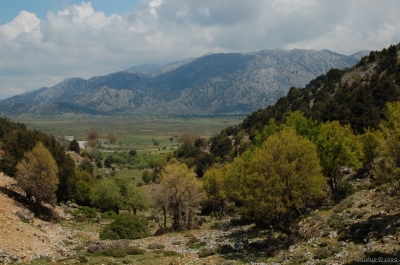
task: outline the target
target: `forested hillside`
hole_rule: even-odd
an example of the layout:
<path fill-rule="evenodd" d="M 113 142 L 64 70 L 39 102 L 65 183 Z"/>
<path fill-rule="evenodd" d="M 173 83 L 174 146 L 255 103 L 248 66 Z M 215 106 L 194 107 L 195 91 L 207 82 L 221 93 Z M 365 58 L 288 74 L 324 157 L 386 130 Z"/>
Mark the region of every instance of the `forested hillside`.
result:
<path fill-rule="evenodd" d="M 351 172 L 360 176 L 371 176 L 374 184 L 379 184 L 398 181 L 397 169 L 398 165 L 396 152 L 393 148 L 398 145 L 398 113 L 400 109 L 399 101 L 400 70 L 398 45 L 393 45 L 379 52 L 371 52 L 369 56 L 363 57 L 359 65 L 347 70 L 332 69 L 325 75 L 321 75 L 304 88 L 292 87 L 286 97 L 280 98 L 276 104 L 252 113 L 240 125 L 227 128 L 210 140 L 194 139 L 191 143 L 185 144 L 174 154 L 176 158 L 194 168 L 195 172 L 208 183 L 210 204 L 222 210 L 225 201 L 234 201 L 241 206 L 243 217 L 275 225 L 279 224 L 282 229 L 305 208 L 318 207 L 318 203 L 329 197 L 337 201 L 347 196 L 352 189 L 344 178 L 345 172 Z M 323 181 L 329 187 L 324 195 L 317 192 L 323 190 Z"/>

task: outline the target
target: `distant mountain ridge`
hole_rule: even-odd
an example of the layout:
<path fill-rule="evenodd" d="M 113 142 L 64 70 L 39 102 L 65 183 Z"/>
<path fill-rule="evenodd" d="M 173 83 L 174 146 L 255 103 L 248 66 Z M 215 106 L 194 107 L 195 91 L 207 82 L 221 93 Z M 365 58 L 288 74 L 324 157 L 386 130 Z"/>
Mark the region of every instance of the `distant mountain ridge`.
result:
<path fill-rule="evenodd" d="M 97 76 L 86 80 L 82 78 L 69 78 L 50 88 L 43 88 L 0 101 L 0 115 L 10 115 L 33 114 L 39 115 L 71 113 L 82 113 L 107 115 L 132 114 L 205 114 L 228 113 L 248 113 L 275 103 L 277 99 L 286 94 L 291 86 L 302 87 L 315 77 L 328 71 L 332 68 L 346 68 L 354 65 L 359 61 L 353 57 L 339 54 L 326 50 L 319 51 L 294 49 L 296 50 L 265 50 L 250 53 L 210 54 L 197 58 L 189 58 L 180 62 L 164 65 L 142 65 L 129 68 L 125 71 L 118 72 L 103 76 Z"/>

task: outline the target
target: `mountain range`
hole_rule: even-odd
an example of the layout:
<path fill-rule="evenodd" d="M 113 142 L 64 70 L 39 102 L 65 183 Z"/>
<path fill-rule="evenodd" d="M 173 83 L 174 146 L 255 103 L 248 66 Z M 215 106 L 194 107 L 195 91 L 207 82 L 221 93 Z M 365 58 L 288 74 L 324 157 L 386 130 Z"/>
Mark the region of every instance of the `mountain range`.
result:
<path fill-rule="evenodd" d="M 277 49 L 248 53 L 208 54 L 198 58 L 189 58 L 179 62 L 162 65 L 146 64 L 131 67 L 123 71 L 113 73 L 103 76 L 97 76 L 86 80 L 82 78 L 69 78 L 50 88 L 46 87 L 0 101 L 0 115 L 20 115 L 24 114 L 43 115 L 57 115 L 66 113 L 112 115 L 141 114 L 203 114 L 250 113 L 255 110 L 274 104 L 279 98 L 287 93 L 291 87 L 303 87 L 312 79 L 327 72 L 332 68 L 349 68 L 356 64 L 367 51 L 362 51 L 351 56 L 342 55 L 326 50 L 319 51 L 294 49 L 289 51 Z"/>

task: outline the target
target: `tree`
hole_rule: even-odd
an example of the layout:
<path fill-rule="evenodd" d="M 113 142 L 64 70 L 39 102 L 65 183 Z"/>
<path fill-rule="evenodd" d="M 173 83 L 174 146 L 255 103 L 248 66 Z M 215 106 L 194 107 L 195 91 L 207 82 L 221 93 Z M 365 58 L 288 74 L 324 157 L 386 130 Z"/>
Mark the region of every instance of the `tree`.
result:
<path fill-rule="evenodd" d="M 151 172 L 147 169 L 143 171 L 142 175 L 142 179 L 145 184 L 149 184 L 153 179 L 153 176 Z"/>
<path fill-rule="evenodd" d="M 80 169 L 78 170 L 84 171 L 88 173 L 93 176 L 94 174 L 94 170 L 90 160 L 88 157 L 84 157 L 78 168 Z"/>
<path fill-rule="evenodd" d="M 107 139 L 108 139 L 110 143 L 116 143 L 117 141 L 117 135 L 116 137 L 115 133 L 111 132 L 107 135 Z"/>
<path fill-rule="evenodd" d="M 272 225 L 285 231 L 289 231 L 289 226 L 292 220 L 304 209 L 311 206 L 324 196 L 325 179 L 321 173 L 321 169 L 315 145 L 307 139 L 296 134 L 294 129 L 286 127 L 277 133 L 268 137 L 261 147 L 257 148 L 252 152 L 248 151 L 240 158 L 235 159 L 233 163 L 226 170 L 227 178 L 226 182 L 230 186 L 228 191 L 233 191 L 231 196 L 243 205 L 243 217 Z"/>
<path fill-rule="evenodd" d="M 83 205 L 90 205 L 90 200 L 92 196 L 95 180 L 93 176 L 87 172 L 86 171 L 76 170 L 75 175 L 71 181 L 72 189 L 72 197 L 78 204 Z"/>
<path fill-rule="evenodd" d="M 95 130 L 91 130 L 87 135 L 88 145 L 93 148 L 97 146 L 97 143 L 100 138 L 100 137 L 99 133 Z"/>
<path fill-rule="evenodd" d="M 199 135 L 190 133 L 184 133 L 179 137 L 178 141 L 179 143 L 183 143 L 185 145 L 193 145 L 195 142 L 199 137 Z"/>
<path fill-rule="evenodd" d="M 349 126 L 342 126 L 336 121 L 328 123 L 322 125 L 321 130 L 316 140 L 317 150 L 324 174 L 327 178 L 333 194 L 335 197 L 340 177 L 340 168 L 345 167 L 345 166 L 358 168 L 362 166 L 362 159 L 363 157 L 362 148 L 356 137 L 352 132 Z"/>
<path fill-rule="evenodd" d="M 41 142 L 38 142 L 32 150 L 25 153 L 23 159 L 17 164 L 16 169 L 17 169 L 16 176 L 18 183 L 26 193 L 27 197 L 34 196 L 37 206 L 44 202 L 54 206 L 57 200 L 56 195 L 57 186 L 59 182 L 58 177 L 57 179 L 58 168 L 55 160 L 51 154 L 44 146 Z"/>
<path fill-rule="evenodd" d="M 136 186 L 134 182 L 128 177 L 120 176 L 115 177 L 117 178 L 106 178 L 99 181 L 95 185 L 93 190 L 92 203 L 101 209 L 106 211 L 113 210 L 118 213 L 120 209 L 121 210 L 127 210 L 133 212 L 135 215 L 137 210 L 146 210 L 149 204 L 148 199 L 144 194 L 142 190 Z"/>
<path fill-rule="evenodd" d="M 201 201 L 203 200 L 205 194 L 202 188 L 202 183 L 196 179 L 195 173 L 188 169 L 187 165 L 176 163 L 166 165 L 159 175 L 160 182 L 157 196 L 153 193 L 155 203 L 161 203 L 157 204 L 162 208 L 166 208 L 171 213 L 173 220 L 173 225 L 174 229 L 178 229 L 181 227 L 182 221 L 186 221 L 186 224 L 190 227 L 195 213 L 199 210 Z M 159 198 L 164 198 L 164 202 L 160 202 Z"/>
<path fill-rule="evenodd" d="M 224 215 L 225 206 L 227 198 L 226 190 L 226 177 L 224 173 L 226 168 L 222 167 L 220 168 L 212 168 L 208 170 L 205 174 L 202 179 L 204 190 L 206 191 L 207 197 L 212 206 L 213 212 L 218 213 L 219 217 L 223 217 Z"/>
<path fill-rule="evenodd" d="M 124 176 L 118 176 L 114 179 L 119 188 L 120 193 L 122 198 L 120 206 L 120 209 L 128 210 L 136 214 L 137 210 L 143 211 L 147 209 L 149 205 L 149 199 L 145 195 L 141 189 L 136 185 L 130 177 Z"/>
<path fill-rule="evenodd" d="M 397 184 L 400 182 L 400 102 L 393 103 L 387 104 L 387 115 L 388 121 L 381 126 L 383 136 L 380 141 L 379 145 L 377 149 L 377 155 L 375 161 L 375 168 L 373 172 L 377 179 L 377 183 L 380 184 L 386 183 Z"/>
<path fill-rule="evenodd" d="M 109 178 L 105 178 L 100 180 L 94 185 L 93 192 L 91 199 L 92 204 L 105 211 L 113 210 L 117 213 L 119 213 L 120 207 L 123 199 L 120 192 L 119 187 L 113 179 Z"/>
<path fill-rule="evenodd" d="M 80 154 L 80 149 L 79 144 L 74 138 L 69 145 L 69 149 L 70 151 L 74 151 L 75 153 Z"/>
<path fill-rule="evenodd" d="M 136 156 L 137 155 L 137 151 L 135 150 L 130 150 L 129 153 L 130 156 Z"/>

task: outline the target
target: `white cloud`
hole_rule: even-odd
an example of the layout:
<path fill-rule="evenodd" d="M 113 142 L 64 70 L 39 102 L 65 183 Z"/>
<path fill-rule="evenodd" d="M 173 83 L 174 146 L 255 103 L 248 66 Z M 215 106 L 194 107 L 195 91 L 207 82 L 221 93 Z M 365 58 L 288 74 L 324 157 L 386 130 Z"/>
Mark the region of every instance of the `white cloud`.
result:
<path fill-rule="evenodd" d="M 89 78 L 96 75 L 105 74 L 124 69 L 136 64 L 169 62 L 191 57 L 196 57 L 211 52 L 248 52 L 264 49 L 283 48 L 329 49 L 336 52 L 348 54 L 364 49 L 380 49 L 400 41 L 400 6 L 396 0 L 379 1 L 367 0 L 338 0 L 334 1 L 322 0 L 223 0 L 219 1 L 211 0 L 194 1 L 180 0 L 143 0 L 134 10 L 123 15 L 115 14 L 107 17 L 102 11 L 94 10 L 90 2 L 68 6 L 56 13 L 48 12 L 46 19 L 41 20 L 33 13 L 23 11 L 11 22 L 0 26 L 0 98 L 4 98 L 15 94 L 45 86 L 51 86 L 69 77 L 80 77 Z"/>

